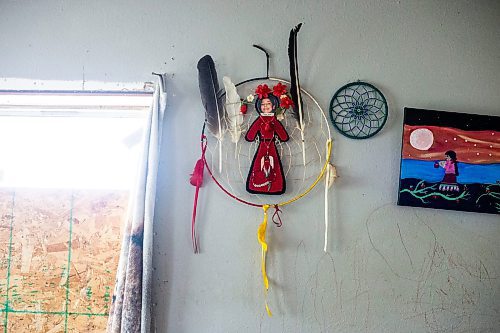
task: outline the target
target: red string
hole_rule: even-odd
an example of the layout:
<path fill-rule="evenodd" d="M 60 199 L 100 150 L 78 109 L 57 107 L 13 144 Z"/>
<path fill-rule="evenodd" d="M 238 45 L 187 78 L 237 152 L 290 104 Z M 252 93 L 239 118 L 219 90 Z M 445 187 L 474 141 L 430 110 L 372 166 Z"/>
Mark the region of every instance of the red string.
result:
<path fill-rule="evenodd" d="M 196 234 L 196 225 L 195 227 L 196 219 L 197 206 L 198 200 L 199 190 L 202 185 L 203 181 L 203 176 L 206 147 L 206 136 L 202 133 L 201 140 L 201 157 L 196 163 L 195 168 L 191 176 L 190 183 L 196 187 L 194 200 L 193 204 L 193 208 L 191 228 L 192 243 L 193 247 L 194 253 L 199 253 L 198 238 Z"/>
<path fill-rule="evenodd" d="M 278 204 L 276 204 L 275 206 L 274 204 L 275 211 L 272 217 L 272 220 L 274 224 L 278 227 L 281 227 L 282 225 L 282 221 L 280 215 L 281 211 Z"/>
<path fill-rule="evenodd" d="M 195 193 L 194 204 L 193 209 L 191 229 L 192 242 L 194 253 L 199 253 L 199 250 L 197 238 L 195 224 L 196 218 L 197 204 L 199 191 L 199 187 L 197 187 Z"/>

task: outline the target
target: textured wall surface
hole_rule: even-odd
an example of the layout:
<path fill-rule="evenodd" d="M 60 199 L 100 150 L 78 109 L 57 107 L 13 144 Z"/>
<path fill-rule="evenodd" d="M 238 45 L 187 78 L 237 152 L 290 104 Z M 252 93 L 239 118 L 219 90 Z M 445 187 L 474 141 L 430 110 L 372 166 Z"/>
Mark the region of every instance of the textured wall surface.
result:
<path fill-rule="evenodd" d="M 500 115 L 500 1 L 369 1 L 282 1 L 4 1 L 0 2 L 0 77 L 54 80 L 150 81 L 152 71 L 169 73 L 167 109 L 156 220 L 155 269 L 155 327 L 158 332 L 498 332 L 500 328 L 500 224 L 498 216 L 396 206 L 402 127 L 403 106 L 485 114 Z M 203 117 L 198 89 L 196 64 L 201 55 L 212 54 L 220 75 L 230 75 L 235 82 L 264 73 L 261 55 L 250 46 L 256 42 L 271 51 L 271 74 L 288 78 L 287 39 L 289 29 L 302 21 L 299 52 L 302 85 L 326 108 L 334 92 L 343 84 L 360 79 L 371 82 L 382 90 L 390 105 L 390 117 L 384 129 L 372 139 L 361 141 L 349 140 L 335 133 L 334 161 L 340 175 L 331 200 L 333 222 L 330 252 L 322 252 L 322 198 L 319 194 L 287 209 L 283 229 L 270 228 L 269 275 L 272 283 L 269 298 L 275 317 L 267 318 L 262 302 L 259 247 L 255 235 L 262 211 L 244 207 L 228 199 L 211 182 L 204 187 L 199 224 L 203 251 L 199 256 L 191 253 L 189 224 L 194 190 L 187 182 L 198 154 L 198 139 Z"/>

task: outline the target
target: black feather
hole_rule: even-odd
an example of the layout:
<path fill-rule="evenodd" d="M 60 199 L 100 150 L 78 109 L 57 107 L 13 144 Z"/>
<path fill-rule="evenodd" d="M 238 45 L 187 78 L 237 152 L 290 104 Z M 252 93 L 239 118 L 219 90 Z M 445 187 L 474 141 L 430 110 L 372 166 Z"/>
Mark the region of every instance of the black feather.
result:
<path fill-rule="evenodd" d="M 205 119 L 208 129 L 216 138 L 221 139 L 223 127 L 224 109 L 217 96 L 217 92 L 219 91 L 219 85 L 214 62 L 210 55 L 206 55 L 198 61 L 197 67 L 200 92 L 202 103 L 205 109 Z"/>
<path fill-rule="evenodd" d="M 297 122 L 300 128 L 302 129 L 303 110 L 303 106 L 301 96 L 299 78 L 298 68 L 297 53 L 297 35 L 303 23 L 299 23 L 298 25 L 293 28 L 290 32 L 289 39 L 288 51 L 290 66 L 290 82 L 291 80 L 290 94 L 294 105 L 291 113 L 293 117 Z"/>

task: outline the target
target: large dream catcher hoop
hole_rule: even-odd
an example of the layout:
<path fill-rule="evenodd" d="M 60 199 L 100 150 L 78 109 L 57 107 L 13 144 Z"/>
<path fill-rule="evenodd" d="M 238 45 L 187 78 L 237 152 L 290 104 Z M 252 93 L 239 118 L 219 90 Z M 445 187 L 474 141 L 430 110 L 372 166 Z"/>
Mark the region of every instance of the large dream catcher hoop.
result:
<path fill-rule="evenodd" d="M 332 148 L 332 139 L 327 116 L 312 95 L 299 85 L 296 42 L 301 23 L 290 32 L 289 43 L 290 73 L 291 81 L 269 77 L 269 55 L 263 48 L 253 45 L 267 54 L 267 73 L 265 77 L 253 78 L 234 85 L 226 75 L 223 79 L 224 89 L 219 89 L 214 63 L 211 57 L 207 55 L 198 61 L 200 92 L 205 111 L 205 122 L 201 136 L 201 157 L 197 162 L 190 181 L 196 188 L 191 228 L 192 241 L 195 254 L 200 250 L 196 233 L 196 208 L 199 189 L 203 181 L 203 172 L 205 168 L 212 179 L 225 194 L 242 204 L 263 209 L 264 217 L 258 228 L 257 235 L 261 248 L 261 266 L 266 299 L 265 305 L 267 313 L 271 317 L 271 312 L 267 303 L 267 293 L 269 286 L 266 270 L 266 255 L 268 248 L 266 241 L 266 233 L 269 209 L 274 210 L 271 219 L 277 227 L 282 226 L 281 208 L 295 202 L 311 193 L 320 183 L 324 184 L 325 202 L 325 252 L 328 239 L 328 190 L 336 176 L 335 168 L 330 163 Z"/>

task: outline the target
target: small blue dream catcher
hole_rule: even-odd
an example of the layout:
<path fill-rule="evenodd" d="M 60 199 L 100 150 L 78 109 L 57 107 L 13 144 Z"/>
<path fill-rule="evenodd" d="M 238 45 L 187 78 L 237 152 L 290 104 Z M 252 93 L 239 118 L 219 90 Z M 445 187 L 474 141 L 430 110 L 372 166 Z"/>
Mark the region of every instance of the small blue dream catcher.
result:
<path fill-rule="evenodd" d="M 330 114 L 331 120 L 334 126 L 340 133 L 349 138 L 356 139 L 364 139 L 372 137 L 382 129 L 386 122 L 388 114 L 388 108 L 386 100 L 383 94 L 375 87 L 368 83 L 359 81 L 347 84 L 340 88 L 334 95 L 330 104 Z"/>

